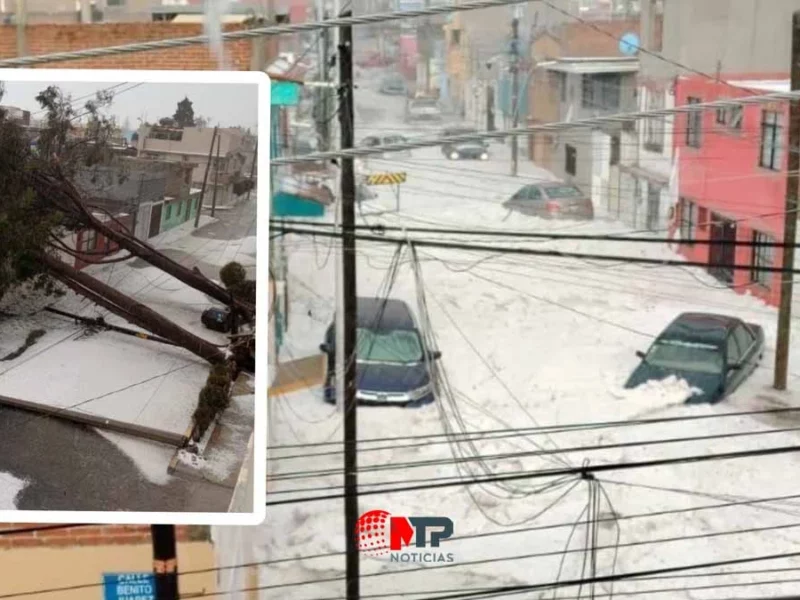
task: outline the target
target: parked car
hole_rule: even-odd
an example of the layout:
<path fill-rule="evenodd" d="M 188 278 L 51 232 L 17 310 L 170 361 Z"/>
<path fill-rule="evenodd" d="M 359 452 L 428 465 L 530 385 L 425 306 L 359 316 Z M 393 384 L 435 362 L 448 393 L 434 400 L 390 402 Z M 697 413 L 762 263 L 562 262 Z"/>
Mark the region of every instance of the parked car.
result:
<path fill-rule="evenodd" d="M 385 77 L 381 82 L 379 90 L 382 95 L 405 96 L 408 94 L 408 86 L 405 80 L 399 75 Z"/>
<path fill-rule="evenodd" d="M 594 218 L 593 205 L 591 199 L 586 197 L 580 189 L 573 185 L 560 182 L 550 182 L 545 183 L 526 185 L 519 190 L 502 204 L 506 209 L 519 211 L 524 214 L 546 218 L 557 218 L 590 220 Z"/>
<path fill-rule="evenodd" d="M 647 352 L 636 352 L 641 361 L 626 382 L 625 388 L 632 389 L 648 381 L 659 380 L 674 376 L 686 381 L 695 391 L 685 402 L 690 403 L 717 403 L 734 391 L 754 370 L 763 356 L 765 341 L 763 327 L 735 317 L 708 313 L 683 313 L 673 320 L 656 339 Z"/>
<path fill-rule="evenodd" d="M 393 135 L 383 135 L 369 136 L 363 139 L 359 145 L 363 147 L 373 147 L 394 144 L 404 143 L 408 141 L 404 136 L 395 134 Z M 395 151 L 387 154 L 392 157 L 399 158 L 410 158 L 412 155 L 410 150 Z M 382 153 L 377 157 L 386 157 L 387 153 Z"/>
<path fill-rule="evenodd" d="M 231 331 L 232 327 L 232 316 L 229 308 L 212 307 L 205 310 L 201 316 L 201 322 L 206 328 L 223 333 L 227 333 Z"/>
<path fill-rule="evenodd" d="M 473 128 L 465 127 L 454 127 L 442 130 L 441 137 L 444 138 L 465 135 L 474 135 L 478 134 L 478 130 Z M 449 143 L 445 143 L 442 148 L 444 154 L 448 156 L 452 153 L 455 144 Z M 479 144 L 488 149 L 489 144 L 487 140 L 477 140 L 471 143 Z"/>
<path fill-rule="evenodd" d="M 428 97 L 418 97 L 409 100 L 406 109 L 406 121 L 410 122 L 419 121 L 440 121 L 442 118 L 442 112 L 437 99 Z"/>
<path fill-rule="evenodd" d="M 441 149 L 444 155 L 451 160 L 461 160 L 465 159 L 480 160 L 489 160 L 489 155 L 488 150 L 484 145 L 479 142 L 462 142 L 462 143 L 447 145 Z"/>
<path fill-rule="evenodd" d="M 359 297 L 357 301 L 356 395 L 358 404 L 370 405 L 419 406 L 435 401 L 435 394 L 432 375 L 435 369 L 435 361 L 441 357 L 441 352 L 427 348 L 420 334 L 419 328 L 408 304 L 401 300 Z M 331 324 L 319 349 L 327 356 L 327 373 L 324 386 L 324 398 L 326 402 L 336 404 L 335 363 L 335 325 Z"/>

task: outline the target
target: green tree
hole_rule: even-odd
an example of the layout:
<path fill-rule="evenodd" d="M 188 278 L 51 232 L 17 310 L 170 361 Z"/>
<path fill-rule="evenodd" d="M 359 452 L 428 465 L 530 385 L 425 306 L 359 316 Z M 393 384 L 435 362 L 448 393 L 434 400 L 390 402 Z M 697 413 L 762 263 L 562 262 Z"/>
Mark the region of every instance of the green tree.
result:
<path fill-rule="evenodd" d="M 186 97 L 178 103 L 176 111 L 173 116 L 173 119 L 178 127 L 182 128 L 195 126 L 195 116 L 193 108 L 193 103 Z"/>

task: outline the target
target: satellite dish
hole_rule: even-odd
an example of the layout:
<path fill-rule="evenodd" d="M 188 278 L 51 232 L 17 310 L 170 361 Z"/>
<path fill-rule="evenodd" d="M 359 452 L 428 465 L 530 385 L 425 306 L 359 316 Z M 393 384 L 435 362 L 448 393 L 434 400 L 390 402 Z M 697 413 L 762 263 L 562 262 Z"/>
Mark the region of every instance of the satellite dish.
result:
<path fill-rule="evenodd" d="M 619 49 L 620 53 L 626 56 L 634 56 L 639 52 L 640 46 L 640 40 L 638 35 L 634 33 L 627 33 L 621 37 L 619 44 Z"/>

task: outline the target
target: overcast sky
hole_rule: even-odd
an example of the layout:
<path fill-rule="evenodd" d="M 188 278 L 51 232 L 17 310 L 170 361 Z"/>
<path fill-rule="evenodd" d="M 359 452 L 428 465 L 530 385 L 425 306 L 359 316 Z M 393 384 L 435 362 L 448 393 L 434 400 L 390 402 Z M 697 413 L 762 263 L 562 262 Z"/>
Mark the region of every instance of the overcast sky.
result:
<path fill-rule="evenodd" d="M 66 94 L 71 95 L 76 109 L 81 110 L 86 101 L 93 98 L 98 90 L 108 89 L 116 94 L 113 103 L 105 112 L 116 116 L 121 127 L 127 118 L 132 129 L 136 129 L 140 118 L 154 122 L 163 117 L 170 117 L 174 114 L 177 103 L 186 96 L 192 101 L 195 115 L 206 117 L 211 125 L 257 128 L 258 88 L 256 84 L 137 83 L 55 82 L 50 83 L 36 82 L 5 82 L 6 92 L 0 103 L 31 111 L 33 118 L 40 118 L 44 115 L 34 97 L 49 85 L 56 85 Z"/>

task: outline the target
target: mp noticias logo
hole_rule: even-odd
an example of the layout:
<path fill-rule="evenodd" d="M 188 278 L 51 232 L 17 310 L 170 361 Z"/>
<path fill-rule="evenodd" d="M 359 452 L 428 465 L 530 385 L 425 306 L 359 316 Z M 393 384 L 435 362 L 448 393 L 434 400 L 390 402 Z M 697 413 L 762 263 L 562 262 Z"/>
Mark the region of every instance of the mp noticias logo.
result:
<path fill-rule="evenodd" d="M 417 517 L 395 516 L 383 510 L 372 510 L 361 515 L 357 522 L 355 534 L 359 550 L 369 556 L 380 557 L 388 554 L 391 562 L 411 563 L 454 562 L 454 554 L 444 553 L 438 550 L 441 541 L 451 537 L 454 530 L 452 519 L 444 517 Z"/>

